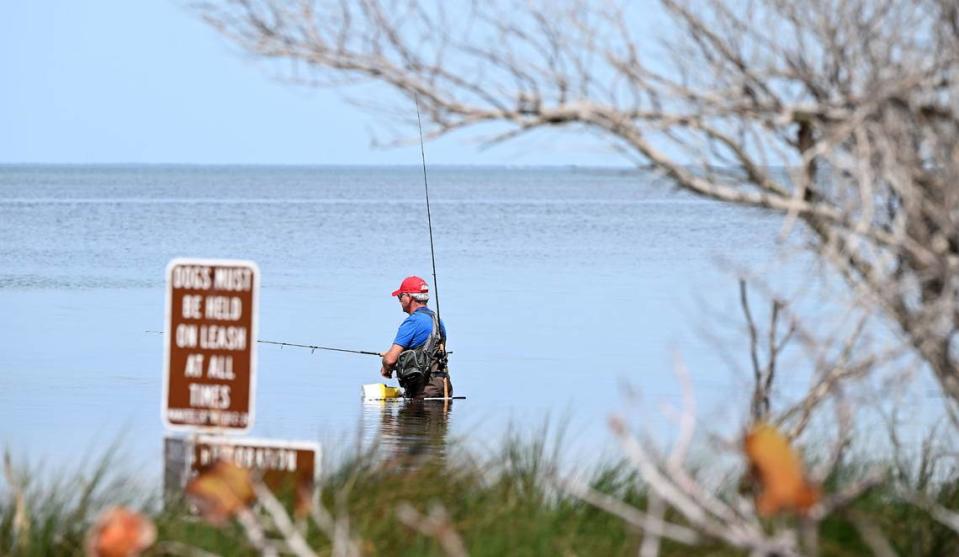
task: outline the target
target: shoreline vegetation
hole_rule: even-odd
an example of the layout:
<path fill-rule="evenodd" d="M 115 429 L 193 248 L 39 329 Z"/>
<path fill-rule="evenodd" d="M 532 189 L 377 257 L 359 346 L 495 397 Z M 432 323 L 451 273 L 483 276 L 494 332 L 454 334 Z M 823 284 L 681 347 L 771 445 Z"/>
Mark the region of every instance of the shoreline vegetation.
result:
<path fill-rule="evenodd" d="M 37 485 L 25 466 L 13 466 L 9 454 L 5 459 L 5 488 L 0 494 L 0 554 L 15 556 L 56 555 L 270 555 L 637 555 L 655 532 L 659 555 L 740 555 L 750 553 L 703 529 L 680 510 L 664 508 L 658 521 L 649 521 L 662 498 L 633 459 L 605 460 L 590 471 L 558 471 L 563 441 L 543 430 L 527 438 L 511 433 L 486 457 L 454 446 L 447 456 L 425 455 L 384 458 L 373 448 L 356 451 L 320 479 L 311 509 L 292 509 L 293 492 L 278 494 L 280 502 L 254 480 L 239 490 L 238 476 L 213 478 L 214 507 L 222 514 L 211 516 L 211 501 L 194 498 L 202 517 L 188 511 L 186 501 L 163 503 L 159 492 L 147 492 L 130 477 L 110 471 L 123 468 L 114 451 L 108 451 L 90 473 L 58 478 L 46 486 Z M 823 500 L 807 513 L 784 509 L 761 518 L 760 525 L 772 541 L 785 532 L 799 532 L 801 554 L 848 556 L 869 554 L 900 555 L 953 555 L 959 553 L 959 536 L 936 515 L 936 509 L 959 507 L 959 478 L 940 469 L 944 465 L 924 453 L 910 465 L 884 467 L 877 478 L 875 466 L 852 458 L 853 462 L 834 467 L 821 484 Z M 774 487 L 755 470 L 763 465 L 751 453 L 743 455 L 754 469 L 739 466 L 720 482 L 701 481 L 709 467 L 689 469 L 689 480 L 701 485 L 716 484 L 709 496 L 729 505 L 751 500 L 759 487 L 769 495 Z M 90 548 L 120 505 L 121 522 L 111 527 L 136 530 L 119 540 L 147 535 L 145 547 L 125 546 L 96 550 Z M 845 497 L 831 509 L 822 512 L 821 507 Z"/>

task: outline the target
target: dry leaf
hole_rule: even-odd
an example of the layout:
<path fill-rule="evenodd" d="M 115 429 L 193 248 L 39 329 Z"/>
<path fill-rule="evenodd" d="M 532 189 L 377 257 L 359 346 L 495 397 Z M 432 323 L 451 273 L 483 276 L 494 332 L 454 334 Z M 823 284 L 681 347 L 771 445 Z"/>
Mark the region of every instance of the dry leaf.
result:
<path fill-rule="evenodd" d="M 87 534 L 86 555 L 90 557 L 136 557 L 153 544 L 156 539 L 156 527 L 150 519 L 135 511 L 122 507 L 113 507 L 103 512 Z"/>
<path fill-rule="evenodd" d="M 194 502 L 203 518 L 216 525 L 221 525 L 231 518 L 240 510 L 248 506 L 255 498 L 250 472 L 229 462 L 220 460 L 205 468 L 186 485 L 186 493 Z"/>
<path fill-rule="evenodd" d="M 312 485 L 305 483 L 298 483 L 296 487 L 296 495 L 294 501 L 294 515 L 298 518 L 304 518 L 308 516 L 312 509 L 312 498 L 313 494 Z"/>
<path fill-rule="evenodd" d="M 761 493 L 757 496 L 756 505 L 761 515 L 768 516 L 784 511 L 792 511 L 805 512 L 820 499 L 819 489 L 809 484 L 805 477 L 802 461 L 789 442 L 775 427 L 767 424 L 757 424 L 745 437 L 744 448 L 753 472 L 761 487 Z"/>

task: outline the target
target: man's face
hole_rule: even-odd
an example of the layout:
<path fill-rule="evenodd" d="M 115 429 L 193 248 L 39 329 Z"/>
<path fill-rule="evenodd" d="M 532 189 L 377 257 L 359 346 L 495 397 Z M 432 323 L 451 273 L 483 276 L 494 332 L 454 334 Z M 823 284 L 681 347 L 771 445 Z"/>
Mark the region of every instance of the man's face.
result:
<path fill-rule="evenodd" d="M 400 303 L 401 307 L 404 312 L 409 313 L 409 307 L 411 303 L 412 296 L 407 293 L 400 293 L 397 297 Z"/>

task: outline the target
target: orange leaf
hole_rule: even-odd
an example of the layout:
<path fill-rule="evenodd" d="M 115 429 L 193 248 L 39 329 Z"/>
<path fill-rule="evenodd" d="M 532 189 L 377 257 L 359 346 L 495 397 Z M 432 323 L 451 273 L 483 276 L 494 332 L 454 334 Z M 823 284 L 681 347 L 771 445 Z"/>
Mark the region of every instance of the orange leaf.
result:
<path fill-rule="evenodd" d="M 255 498 L 251 479 L 249 471 L 222 460 L 220 460 L 200 471 L 198 475 L 190 481 L 186 487 L 186 493 L 195 502 L 202 517 L 215 525 L 222 525 L 239 511 L 249 505 Z"/>
<path fill-rule="evenodd" d="M 294 500 L 294 515 L 298 518 L 303 518 L 309 515 L 312 509 L 312 485 L 305 483 L 298 483 L 296 487 L 296 496 Z"/>
<path fill-rule="evenodd" d="M 805 477 L 802 461 L 789 442 L 775 427 L 767 424 L 757 424 L 747 434 L 744 441 L 744 448 L 754 475 L 758 480 L 762 490 L 755 502 L 761 515 L 768 516 L 784 511 L 797 511 L 801 513 L 806 511 L 819 500 L 820 494 L 818 488 L 809 484 Z"/>
<path fill-rule="evenodd" d="M 121 507 L 113 507 L 103 512 L 87 534 L 86 555 L 90 557 L 135 557 L 153 544 L 156 538 L 156 527 L 150 519 L 134 511 Z"/>

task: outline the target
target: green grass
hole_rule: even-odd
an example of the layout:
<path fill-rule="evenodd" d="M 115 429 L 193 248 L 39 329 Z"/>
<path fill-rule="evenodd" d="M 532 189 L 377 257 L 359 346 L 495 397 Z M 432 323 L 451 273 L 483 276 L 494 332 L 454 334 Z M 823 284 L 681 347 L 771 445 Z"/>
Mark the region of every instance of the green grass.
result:
<path fill-rule="evenodd" d="M 22 487 L 29 524 L 27 528 L 15 529 L 16 505 L 9 487 L 3 491 L 0 503 L 0 554 L 22 556 L 81 555 L 86 532 L 92 521 L 101 510 L 112 505 L 128 505 L 135 508 L 147 506 L 148 500 L 144 494 L 130 487 L 132 483 L 125 477 L 110 473 L 115 461 L 115 447 L 111 447 L 91 468 L 79 464 L 79 471 L 37 473 L 52 478 L 50 483 L 41 487 L 27 471 L 29 467 L 23 465 L 11 467 L 15 482 Z"/>
<path fill-rule="evenodd" d="M 412 462 L 360 453 L 344 461 L 324 478 L 320 495 L 328 509 L 349 515 L 352 532 L 360 539 L 366 555 L 443 555 L 436 540 L 413 531 L 399 521 L 394 510 L 402 503 L 408 503 L 425 515 L 433 505 L 443 505 L 471 555 L 636 555 L 642 535 L 618 519 L 556 490 L 550 480 L 558 462 L 557 452 L 544 431 L 541 436 L 524 440 L 512 435 L 492 454 L 483 458 L 458 450 L 446 458 Z M 104 507 L 122 502 L 144 510 L 158 523 L 159 541 L 146 555 L 180 555 L 184 544 L 222 555 L 253 555 L 240 528 L 233 524 L 220 530 L 207 525 L 179 509 L 160 510 L 156 494 L 138 493 L 131 482 L 106 474 L 113 464 L 111 455 L 86 476 L 73 476 L 43 488 L 28 484 L 29 533 L 16 540 L 14 524 L 14 503 L 6 489 L 0 500 L 0 555 L 81 555 L 85 531 Z M 900 555 L 959 555 L 959 537 L 921 510 L 896 498 L 891 479 L 822 523 L 819 531 L 820 555 L 847 556 L 870 554 L 853 523 L 853 515 L 863 517 L 883 532 Z M 646 496 L 632 468 L 620 462 L 608 462 L 586 476 L 592 487 L 642 507 Z M 948 508 L 959 509 L 959 481 L 954 474 L 947 480 L 912 485 Z M 661 555 L 738 555 L 742 553 L 711 543 L 693 548 L 665 543 Z M 865 466 L 846 466 L 828 481 L 826 490 L 865 475 Z M 312 527 L 307 538 L 320 555 L 330 554 L 329 541 Z"/>

